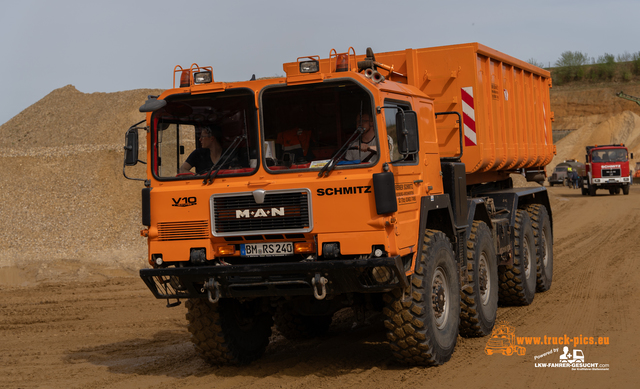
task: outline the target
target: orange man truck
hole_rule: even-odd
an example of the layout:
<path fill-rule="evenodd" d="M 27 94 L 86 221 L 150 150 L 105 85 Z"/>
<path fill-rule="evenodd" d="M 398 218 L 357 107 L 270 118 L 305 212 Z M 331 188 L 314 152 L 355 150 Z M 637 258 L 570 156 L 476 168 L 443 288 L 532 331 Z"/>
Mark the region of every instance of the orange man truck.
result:
<path fill-rule="evenodd" d="M 550 73 L 477 43 L 439 47 L 357 55 L 352 48 L 341 54 L 332 49 L 327 59 L 314 55 L 284 64 L 285 77 L 234 82 L 214 82 L 212 67 L 174 68 L 174 87 L 149 99 L 139 109 L 148 116 L 126 132 L 124 173 L 138 162 L 139 130 L 146 134 L 147 174 L 142 191 L 142 235 L 148 238 L 148 267 L 139 274 L 156 298 L 167 299 L 170 307 L 186 299 L 188 327 L 197 352 L 211 364 L 244 364 L 261 357 L 268 343 L 273 326 L 289 339 L 318 336 L 327 331 L 336 312 L 345 308 L 382 311 L 392 356 L 404 363 L 435 366 L 451 359 L 458 334 L 471 337 L 491 334 L 498 305 L 530 305 L 536 292 L 549 289 L 552 279 L 552 215 L 545 187 L 514 188 L 510 173 L 520 173 L 532 181 L 544 181 L 544 168 L 554 156 L 549 101 Z"/>

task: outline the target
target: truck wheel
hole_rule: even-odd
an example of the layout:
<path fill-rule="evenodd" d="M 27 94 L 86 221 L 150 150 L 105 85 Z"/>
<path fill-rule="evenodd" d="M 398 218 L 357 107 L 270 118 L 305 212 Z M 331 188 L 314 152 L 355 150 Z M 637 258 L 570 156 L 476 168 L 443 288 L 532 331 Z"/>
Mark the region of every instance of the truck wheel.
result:
<path fill-rule="evenodd" d="M 491 333 L 496 319 L 498 296 L 498 278 L 496 257 L 492 234 L 487 224 L 481 221 L 473 221 L 470 237 L 467 243 L 467 264 L 468 276 L 467 283 L 461 288 L 461 311 L 460 334 L 465 337 L 476 337 L 485 336 Z"/>
<path fill-rule="evenodd" d="M 622 188 L 623 195 L 628 195 L 629 193 L 630 188 L 630 184 L 628 185 L 624 185 Z"/>
<path fill-rule="evenodd" d="M 620 187 L 616 187 L 614 191 L 614 194 L 618 195 L 619 193 L 620 195 L 621 189 Z"/>
<path fill-rule="evenodd" d="M 262 356 L 269 342 L 273 321 L 270 314 L 262 311 L 257 300 L 241 303 L 234 299 L 222 299 L 214 305 L 205 299 L 189 299 L 186 304 L 187 310 L 188 330 L 192 335 L 191 339 L 199 355 L 209 363 L 215 365 L 229 364 L 236 365 L 247 364 Z"/>
<path fill-rule="evenodd" d="M 539 204 L 529 206 L 527 210 L 531 219 L 537 251 L 536 257 L 538 258 L 537 264 L 536 279 L 537 285 L 536 292 L 544 292 L 550 289 L 553 275 L 553 239 L 550 221 L 546 207 Z"/>
<path fill-rule="evenodd" d="M 455 348 L 459 329 L 460 313 L 460 292 L 457 265 L 450 241 L 442 231 L 426 230 L 424 237 L 424 241 L 419 263 L 411 277 L 411 289 L 393 291 L 384 296 L 386 306 L 383 311 L 386 317 L 384 324 L 387 329 L 387 335 L 392 353 L 397 360 L 414 365 L 440 365 L 449 360 Z"/>
<path fill-rule="evenodd" d="M 298 339 L 308 339 L 324 335 L 328 330 L 332 321 L 332 315 L 312 316 L 307 316 L 299 314 L 293 307 L 287 306 L 279 306 L 274 316 L 276 328 L 284 337 L 291 340 Z"/>
<path fill-rule="evenodd" d="M 520 209 L 516 211 L 516 221 L 514 226 L 513 255 L 513 265 L 499 266 L 499 282 L 500 280 L 499 300 L 500 304 L 507 305 L 529 305 L 534 299 L 536 284 L 536 274 L 535 272 L 536 254 L 535 242 L 530 218 L 527 212 Z"/>
<path fill-rule="evenodd" d="M 554 185 L 554 183 L 553 182 L 549 182 L 550 187 L 553 187 Z"/>
<path fill-rule="evenodd" d="M 588 187 L 589 195 L 591 196 L 595 196 L 596 194 L 596 190 L 597 190 L 595 186 L 589 185 Z"/>

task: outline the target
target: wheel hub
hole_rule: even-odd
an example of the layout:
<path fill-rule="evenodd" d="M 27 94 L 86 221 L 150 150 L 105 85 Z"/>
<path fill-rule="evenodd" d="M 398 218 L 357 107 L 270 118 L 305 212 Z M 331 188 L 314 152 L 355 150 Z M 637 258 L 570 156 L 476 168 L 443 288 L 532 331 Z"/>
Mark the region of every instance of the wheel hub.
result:
<path fill-rule="evenodd" d="M 440 329 L 444 327 L 447 321 L 447 316 L 446 312 L 448 307 L 448 291 L 446 278 L 442 268 L 437 268 L 432 281 L 432 305 L 436 322 L 436 326 Z"/>
<path fill-rule="evenodd" d="M 488 302 L 490 294 L 490 287 L 488 266 L 487 259 L 484 252 L 483 252 L 480 257 L 479 261 L 478 276 L 479 289 L 480 293 L 480 298 L 483 305 L 486 305 Z"/>
<path fill-rule="evenodd" d="M 548 263 L 547 264 L 548 258 L 548 249 L 546 239 L 546 234 L 543 228 L 541 236 L 541 242 L 542 246 L 544 249 L 542 253 L 543 257 L 542 262 L 545 268 L 547 267 Z"/>
<path fill-rule="evenodd" d="M 523 256 L 525 275 L 526 279 L 530 279 L 529 278 L 531 274 L 531 270 L 530 257 L 531 257 L 528 239 L 525 236 L 523 247 Z"/>

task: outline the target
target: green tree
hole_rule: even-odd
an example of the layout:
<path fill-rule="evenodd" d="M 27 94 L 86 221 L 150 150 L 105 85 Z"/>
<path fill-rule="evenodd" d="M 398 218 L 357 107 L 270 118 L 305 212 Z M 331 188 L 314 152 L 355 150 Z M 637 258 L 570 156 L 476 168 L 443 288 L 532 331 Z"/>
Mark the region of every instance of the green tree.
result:
<path fill-rule="evenodd" d="M 565 51 L 555 63 L 556 68 L 556 77 L 555 82 L 560 83 L 568 82 L 582 79 L 584 76 L 584 70 L 583 65 L 588 64 L 588 54 L 577 51 L 574 52 L 570 51 Z"/>
<path fill-rule="evenodd" d="M 536 66 L 540 68 L 543 68 L 544 66 L 544 64 L 540 62 L 537 62 L 535 58 L 531 58 L 527 60 L 528 63 L 532 65 Z"/>
<path fill-rule="evenodd" d="M 599 80 L 610 80 L 614 77 L 615 73 L 616 66 L 615 59 L 614 55 L 606 53 L 602 56 L 599 55 L 596 68 L 597 70 Z"/>
<path fill-rule="evenodd" d="M 632 73 L 636 75 L 640 75 L 640 52 L 638 52 L 633 54 L 632 55 L 632 60 L 631 58 L 632 63 L 631 70 L 632 68 Z"/>

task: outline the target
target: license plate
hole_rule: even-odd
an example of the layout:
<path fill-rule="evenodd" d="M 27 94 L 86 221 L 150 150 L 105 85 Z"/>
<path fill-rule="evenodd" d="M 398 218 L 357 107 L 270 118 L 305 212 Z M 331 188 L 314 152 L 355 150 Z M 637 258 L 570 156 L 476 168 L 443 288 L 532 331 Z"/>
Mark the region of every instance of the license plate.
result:
<path fill-rule="evenodd" d="M 277 243 L 269 243 L 247 244 L 241 244 L 240 246 L 242 256 L 251 257 L 284 256 L 293 255 L 293 242 L 279 242 Z"/>

